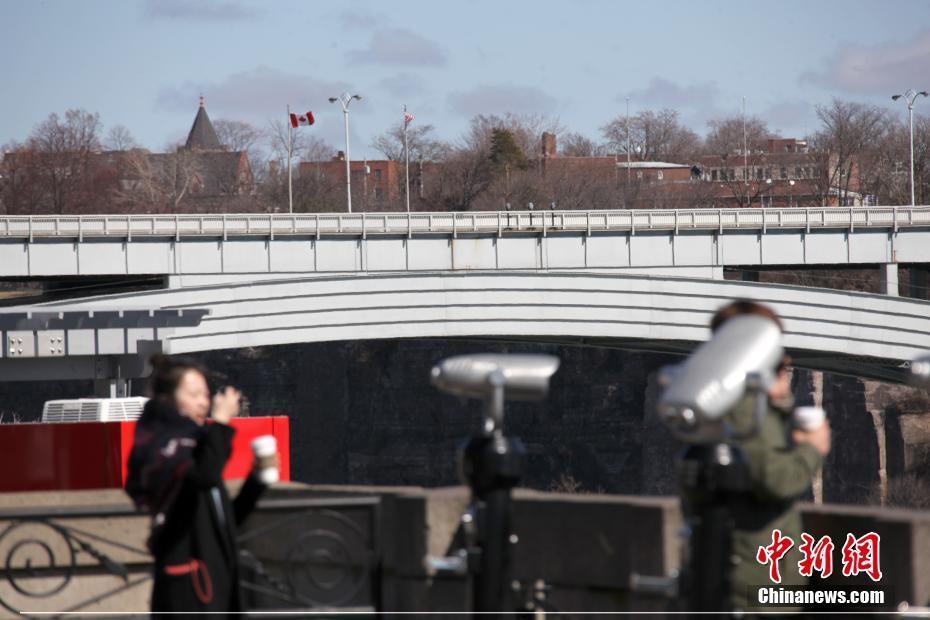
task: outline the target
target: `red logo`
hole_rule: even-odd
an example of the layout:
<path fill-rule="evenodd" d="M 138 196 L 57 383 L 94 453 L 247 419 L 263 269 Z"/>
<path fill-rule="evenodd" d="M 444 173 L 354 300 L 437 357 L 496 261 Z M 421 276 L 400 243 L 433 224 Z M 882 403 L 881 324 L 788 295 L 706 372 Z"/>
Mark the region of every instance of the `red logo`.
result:
<path fill-rule="evenodd" d="M 880 536 L 876 533 L 870 532 L 858 539 L 852 534 L 848 532 L 846 541 L 842 549 L 843 566 L 842 570 L 843 576 L 854 576 L 862 572 L 866 573 L 875 583 L 880 580 L 882 576 L 879 554 Z"/>
<path fill-rule="evenodd" d="M 781 577 L 778 562 L 788 551 L 794 544 L 793 540 L 789 537 L 783 536 L 779 529 L 774 529 L 772 536 L 772 543 L 768 546 L 758 548 L 756 559 L 761 565 L 770 564 L 769 569 L 770 580 L 775 583 L 781 583 Z"/>
<path fill-rule="evenodd" d="M 814 544 L 814 538 L 806 533 L 802 533 L 802 543 L 799 547 L 799 551 L 803 554 L 803 558 L 798 563 L 799 571 L 802 576 L 811 577 L 814 570 L 819 571 L 821 579 L 829 577 L 833 571 L 833 560 L 832 556 L 834 545 L 830 536 L 824 536 Z"/>

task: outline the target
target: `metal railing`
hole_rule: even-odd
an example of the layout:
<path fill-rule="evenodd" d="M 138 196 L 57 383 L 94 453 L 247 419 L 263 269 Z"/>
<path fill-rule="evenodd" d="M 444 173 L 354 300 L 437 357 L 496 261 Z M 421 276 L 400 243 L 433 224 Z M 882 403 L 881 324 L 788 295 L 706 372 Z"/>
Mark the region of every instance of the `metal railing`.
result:
<path fill-rule="evenodd" d="M 380 558 L 380 500 L 376 497 L 290 498 L 264 498 L 239 534 L 240 556 L 240 584 L 250 611 L 336 609 L 372 612 L 379 606 Z M 49 617 L 48 612 L 92 612 L 108 605 L 119 607 L 125 596 L 152 579 L 153 560 L 142 543 L 148 531 L 148 517 L 123 504 L 107 506 L 58 506 L 0 509 L 0 617 Z"/>
<path fill-rule="evenodd" d="M 77 238 L 119 238 L 131 241 L 133 237 L 211 237 L 274 236 L 404 235 L 480 233 L 500 235 L 523 232 L 542 233 L 567 231 L 591 233 L 609 231 L 617 232 L 700 230 L 722 232 L 728 230 L 753 229 L 765 232 L 769 229 L 835 229 L 879 228 L 897 230 L 901 228 L 930 227 L 930 207 L 891 206 L 862 208 L 844 207 L 773 209 L 609 210 L 587 211 L 449 212 L 322 214 L 115 215 L 61 216 L 10 216 L 0 218 L 0 238 Z"/>

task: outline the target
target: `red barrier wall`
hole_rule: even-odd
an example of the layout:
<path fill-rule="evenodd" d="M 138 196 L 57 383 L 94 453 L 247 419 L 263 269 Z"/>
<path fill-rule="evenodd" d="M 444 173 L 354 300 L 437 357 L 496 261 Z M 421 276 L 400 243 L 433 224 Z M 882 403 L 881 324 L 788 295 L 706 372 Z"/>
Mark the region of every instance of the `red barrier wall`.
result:
<path fill-rule="evenodd" d="M 36 491 L 123 488 L 126 479 L 128 459 L 131 451 L 135 426 L 135 422 L 82 422 L 78 423 L 0 424 L 0 492 Z M 289 421 L 287 417 L 234 418 L 231 425 L 236 429 L 231 457 L 222 473 L 225 480 L 244 478 L 252 467 L 251 440 L 259 436 L 271 434 L 277 438 L 280 462 L 281 481 L 290 481 L 289 436 Z"/>

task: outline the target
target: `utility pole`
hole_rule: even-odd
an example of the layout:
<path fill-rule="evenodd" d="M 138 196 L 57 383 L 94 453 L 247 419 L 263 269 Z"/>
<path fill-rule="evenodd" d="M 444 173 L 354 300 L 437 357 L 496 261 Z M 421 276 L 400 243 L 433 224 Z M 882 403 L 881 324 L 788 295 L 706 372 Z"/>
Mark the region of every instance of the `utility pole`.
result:
<path fill-rule="evenodd" d="M 288 178 L 289 213 L 293 214 L 292 172 L 292 166 L 291 162 L 292 154 L 292 134 L 293 130 L 290 118 L 289 103 L 287 106 L 287 117 L 288 121 L 287 125 L 288 133 L 287 158 Z"/>

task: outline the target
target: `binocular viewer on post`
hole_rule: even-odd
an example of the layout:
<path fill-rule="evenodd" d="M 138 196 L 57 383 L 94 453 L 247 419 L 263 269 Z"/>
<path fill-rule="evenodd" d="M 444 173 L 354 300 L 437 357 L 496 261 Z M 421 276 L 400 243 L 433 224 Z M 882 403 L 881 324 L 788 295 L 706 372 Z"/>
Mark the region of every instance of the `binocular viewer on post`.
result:
<path fill-rule="evenodd" d="M 727 426 L 724 416 L 745 397 L 747 391 L 764 394 L 774 379 L 776 369 L 784 355 L 781 330 L 774 322 L 761 316 L 745 315 L 730 319 L 714 333 L 712 339 L 702 344 L 681 364 L 663 368 L 659 377 L 660 384 L 666 387 L 658 403 L 658 413 L 661 419 L 681 441 L 698 444 L 715 443 L 736 437 L 735 431 Z M 742 432 L 743 436 L 755 433 L 765 409 L 758 408 L 759 412 L 751 429 Z"/>
<path fill-rule="evenodd" d="M 432 384 L 444 392 L 463 397 L 485 401 L 485 432 L 490 433 L 503 427 L 503 402 L 507 400 L 530 401 L 542 400 L 548 393 L 550 379 L 559 367 L 559 359 L 553 356 L 542 355 L 488 354 L 478 354 L 452 357 L 442 361 L 431 369 Z"/>
<path fill-rule="evenodd" d="M 559 367 L 559 358 L 545 355 L 480 354 L 453 357 L 440 362 L 431 370 L 431 381 L 436 387 L 450 394 L 484 401 L 485 405 L 482 433 L 474 436 L 465 444 L 460 453 L 461 473 L 471 492 L 470 502 L 461 516 L 462 546 L 449 557 L 428 557 L 425 562 L 430 569 L 464 576 L 468 579 L 472 611 L 481 613 L 514 611 L 512 586 L 509 577 L 511 548 L 517 539 L 511 532 L 511 490 L 520 483 L 525 467 L 525 450 L 519 439 L 503 435 L 504 400 L 539 401 L 547 395 L 551 377 Z"/>
<path fill-rule="evenodd" d="M 910 381 L 913 385 L 930 389 L 930 352 L 911 361 L 910 366 Z"/>

